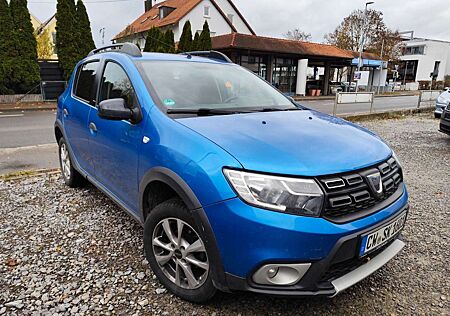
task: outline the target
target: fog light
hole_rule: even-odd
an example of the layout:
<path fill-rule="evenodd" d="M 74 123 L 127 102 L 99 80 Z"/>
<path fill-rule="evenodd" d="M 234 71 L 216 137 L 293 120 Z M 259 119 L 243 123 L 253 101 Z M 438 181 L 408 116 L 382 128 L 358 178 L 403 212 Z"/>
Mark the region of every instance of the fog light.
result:
<path fill-rule="evenodd" d="M 278 272 L 278 268 L 271 268 L 267 271 L 267 275 L 270 279 L 271 278 L 275 277 Z"/>
<path fill-rule="evenodd" d="M 301 279 L 308 270 L 311 264 L 309 262 L 304 264 L 269 264 L 264 266 L 257 270 L 253 277 L 253 281 L 258 284 L 267 285 L 273 285 L 286 286 L 295 284 L 301 280 Z"/>

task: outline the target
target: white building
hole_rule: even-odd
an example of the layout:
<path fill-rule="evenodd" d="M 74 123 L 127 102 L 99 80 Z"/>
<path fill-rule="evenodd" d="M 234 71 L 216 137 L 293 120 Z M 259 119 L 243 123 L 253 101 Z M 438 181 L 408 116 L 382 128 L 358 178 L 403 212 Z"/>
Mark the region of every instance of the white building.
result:
<path fill-rule="evenodd" d="M 412 37 L 404 41 L 405 46 L 402 58 L 400 58 L 402 62 L 398 71 L 403 84 L 410 87 L 417 86 L 419 81 L 430 81 L 432 72 L 434 76 L 433 80 L 442 81 L 444 80 L 445 76 L 450 75 L 450 42 L 444 41 Z"/>
<path fill-rule="evenodd" d="M 207 21 L 209 25 L 211 36 L 223 35 L 232 33 L 251 34 L 255 34 L 253 30 L 236 7 L 231 0 L 168 0 L 156 3 L 154 0 L 145 0 L 145 12 L 112 39 L 117 42 L 131 42 L 137 44 L 142 48 L 145 46 L 145 39 L 147 31 L 153 27 L 160 27 L 163 31 L 169 28 L 174 32 L 175 41 L 178 42 L 181 36 L 184 24 L 190 20 L 192 32 L 201 32 L 204 22 Z"/>

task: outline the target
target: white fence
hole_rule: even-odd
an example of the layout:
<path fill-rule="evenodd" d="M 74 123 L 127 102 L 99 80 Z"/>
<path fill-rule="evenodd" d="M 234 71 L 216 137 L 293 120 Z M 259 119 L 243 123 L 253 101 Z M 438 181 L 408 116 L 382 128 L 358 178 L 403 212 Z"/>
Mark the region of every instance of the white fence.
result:
<path fill-rule="evenodd" d="M 337 112 L 337 108 L 338 104 L 351 104 L 366 103 L 370 103 L 370 113 L 372 113 L 373 109 L 374 96 L 374 92 L 341 92 L 336 94 L 336 96 L 333 111 L 333 115 L 335 116 Z"/>
<path fill-rule="evenodd" d="M 439 96 L 442 92 L 441 90 L 421 90 L 420 93 L 418 101 L 418 105 L 417 108 L 420 108 L 422 102 L 435 102 Z"/>

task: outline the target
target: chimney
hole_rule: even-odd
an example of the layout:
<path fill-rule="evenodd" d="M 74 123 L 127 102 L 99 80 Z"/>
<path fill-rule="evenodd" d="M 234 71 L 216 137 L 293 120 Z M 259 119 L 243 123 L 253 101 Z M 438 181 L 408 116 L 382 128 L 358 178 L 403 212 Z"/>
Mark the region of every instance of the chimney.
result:
<path fill-rule="evenodd" d="M 152 8 L 154 4 L 153 5 L 154 0 L 144 0 L 145 12 L 149 11 Z"/>

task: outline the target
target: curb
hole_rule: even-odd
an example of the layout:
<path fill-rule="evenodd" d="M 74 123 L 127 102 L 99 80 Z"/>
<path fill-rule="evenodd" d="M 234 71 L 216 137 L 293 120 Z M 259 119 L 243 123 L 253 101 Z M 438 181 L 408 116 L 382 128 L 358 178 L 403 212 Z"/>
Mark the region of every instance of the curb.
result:
<path fill-rule="evenodd" d="M 43 169 L 27 170 L 19 171 L 3 175 L 0 175 L 0 181 L 10 181 L 39 176 L 57 174 L 60 172 L 59 168 L 54 168 L 50 169 Z"/>

